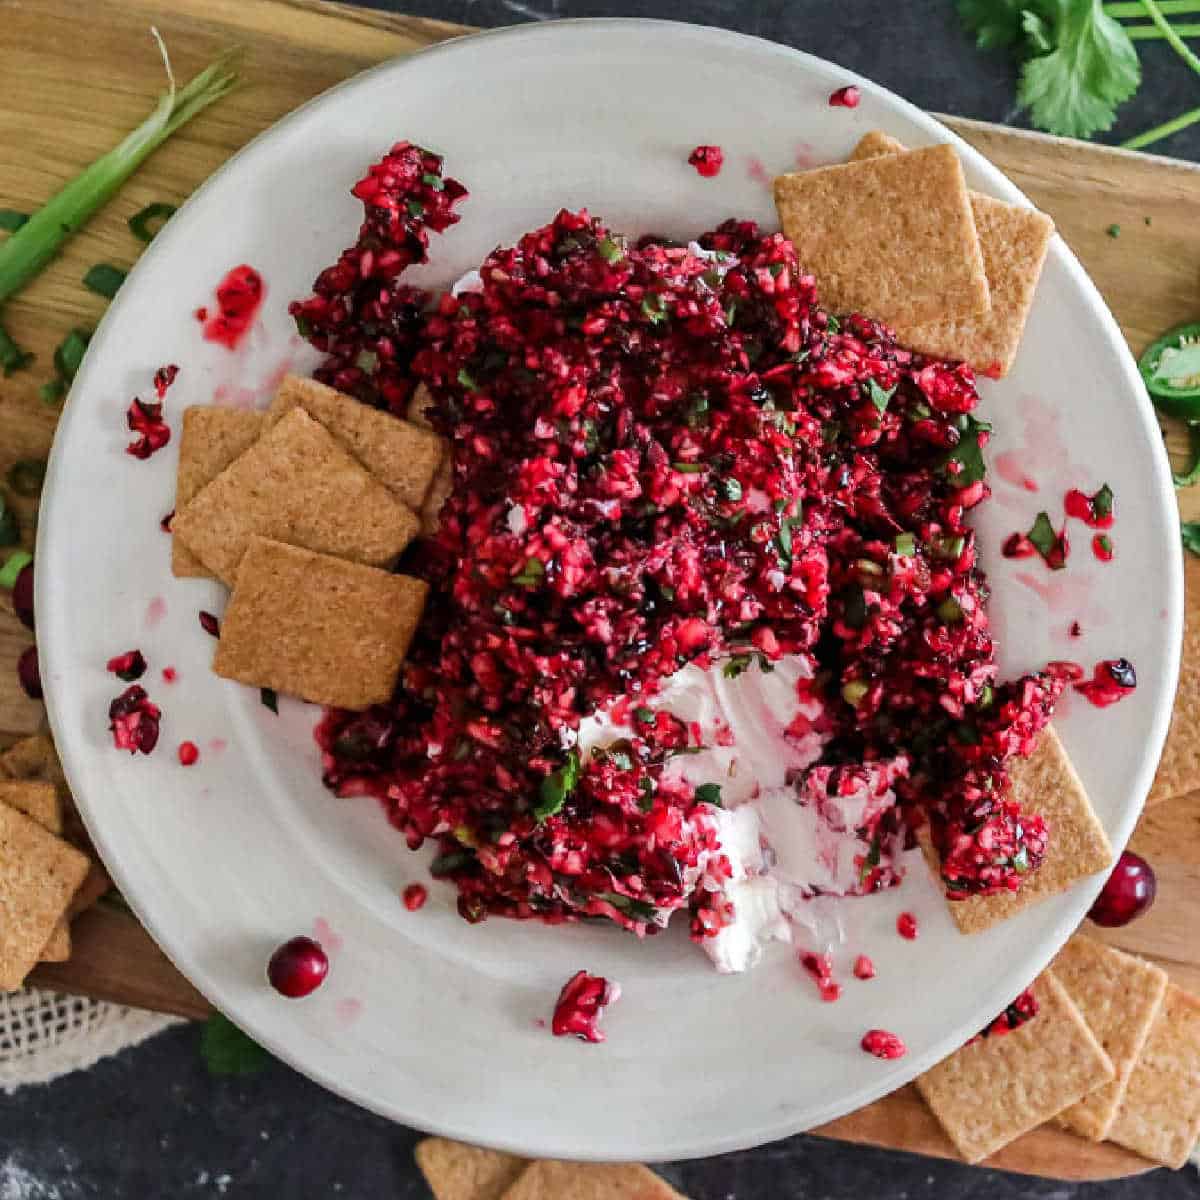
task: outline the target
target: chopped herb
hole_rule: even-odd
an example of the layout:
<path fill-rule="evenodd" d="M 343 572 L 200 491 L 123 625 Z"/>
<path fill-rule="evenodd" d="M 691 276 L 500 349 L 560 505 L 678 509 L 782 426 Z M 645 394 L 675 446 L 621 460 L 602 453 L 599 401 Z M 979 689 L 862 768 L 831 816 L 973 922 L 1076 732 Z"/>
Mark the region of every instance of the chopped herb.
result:
<path fill-rule="evenodd" d="M 837 317 L 832 314 L 827 314 L 827 332 L 833 334 L 839 333 L 841 328 L 840 321 Z"/>
<path fill-rule="evenodd" d="M 34 497 L 40 492 L 45 475 L 47 465 L 44 460 L 18 460 L 9 470 L 7 480 L 9 487 L 19 496 L 26 498 Z"/>
<path fill-rule="evenodd" d="M 80 366 L 91 337 L 90 331 L 74 328 L 66 336 L 56 349 L 54 355 L 54 364 L 59 376 L 69 384 L 74 378 Z"/>
<path fill-rule="evenodd" d="M 945 561 L 956 561 L 962 554 L 965 544 L 965 538 L 962 534 L 951 537 L 938 533 L 931 541 L 930 546 L 934 558 Z"/>
<path fill-rule="evenodd" d="M 626 915 L 636 920 L 647 921 L 654 919 L 656 911 L 655 907 L 647 902 L 638 900 L 615 892 L 603 892 L 595 894 L 594 899 L 607 903 Z"/>
<path fill-rule="evenodd" d="M 419 217 L 424 215 L 425 209 L 424 205 L 418 201 L 411 199 L 406 201 L 406 209 L 409 215 L 413 217 Z"/>
<path fill-rule="evenodd" d="M 127 272 L 106 263 L 99 263 L 89 268 L 82 281 L 84 286 L 94 292 L 109 299 L 113 298 L 127 277 Z"/>
<path fill-rule="evenodd" d="M 846 703 L 857 708 L 869 691 L 869 686 L 866 682 L 859 680 L 852 680 L 842 685 L 841 694 Z"/>
<path fill-rule="evenodd" d="M 886 411 L 890 400 L 897 390 L 896 385 L 885 390 L 873 379 L 868 379 L 867 384 L 868 395 L 877 412 L 881 415 Z"/>
<path fill-rule="evenodd" d="M 619 262 L 624 256 L 624 252 L 620 244 L 611 238 L 606 237 L 599 240 L 597 244 L 597 251 L 610 265 Z"/>
<path fill-rule="evenodd" d="M 639 783 L 639 787 L 641 794 L 638 801 L 639 810 L 645 813 L 652 810 L 654 803 L 654 785 L 652 781 L 649 777 L 644 776 Z"/>
<path fill-rule="evenodd" d="M 205 1022 L 201 1035 L 200 1049 L 202 1057 L 209 1073 L 214 1076 L 247 1076 L 257 1073 L 271 1061 L 270 1053 L 220 1013 L 215 1013 Z"/>
<path fill-rule="evenodd" d="M 1106 230 L 1107 235 L 1111 238 L 1115 239 L 1119 237 L 1121 232 L 1121 226 L 1115 223 L 1109 225 Z"/>
<path fill-rule="evenodd" d="M 664 306 L 665 302 L 661 294 L 653 293 L 643 299 L 641 305 L 641 312 L 654 326 L 668 319 Z"/>
<path fill-rule="evenodd" d="M 650 724 L 654 723 L 656 718 L 653 710 L 649 708 L 640 706 L 634 710 L 634 716 L 636 721 L 645 724 Z"/>
<path fill-rule="evenodd" d="M 57 376 L 39 386 L 39 396 L 43 403 L 49 405 L 54 404 L 62 399 L 66 391 L 66 385 L 64 380 Z"/>
<path fill-rule="evenodd" d="M 877 832 L 873 837 L 867 854 L 864 858 L 860 868 L 859 881 L 860 885 L 865 882 L 875 868 L 879 866 L 881 859 L 881 841 L 880 836 Z"/>
<path fill-rule="evenodd" d="M 750 653 L 742 653 L 733 656 L 725 661 L 722 670 L 723 677 L 731 679 L 736 678 L 746 671 L 753 661 Z"/>
<path fill-rule="evenodd" d="M 935 611 L 940 620 L 947 624 L 953 624 L 962 620 L 964 614 L 961 606 L 955 598 L 950 596 L 940 602 Z"/>
<path fill-rule="evenodd" d="M 177 210 L 176 206 L 163 202 L 153 202 L 128 219 L 128 227 L 138 239 L 146 243 L 150 243 L 165 224 Z"/>
<path fill-rule="evenodd" d="M 984 684 L 980 690 L 979 697 L 976 703 L 976 708 L 983 710 L 989 708 L 992 704 L 994 700 L 994 690 L 992 684 Z"/>
<path fill-rule="evenodd" d="M 695 788 L 695 800 L 718 807 L 723 807 L 720 784 L 709 782 Z"/>
<path fill-rule="evenodd" d="M 1011 864 L 1014 870 L 1019 874 L 1024 874 L 1028 872 L 1029 866 L 1028 847 L 1022 846 L 1018 852 L 1012 857 Z"/>
<path fill-rule="evenodd" d="M 34 356 L 30 353 L 23 350 L 0 325 L 0 370 L 6 378 L 34 361 Z"/>
<path fill-rule="evenodd" d="M 5 496 L 0 492 L 0 546 L 11 546 L 17 544 L 20 538 L 20 529 L 18 517 L 8 504 Z"/>
<path fill-rule="evenodd" d="M 677 462 L 672 462 L 672 468 L 679 473 L 686 474 L 698 474 L 703 472 L 706 468 L 704 464 L 699 463 Z"/>
<path fill-rule="evenodd" d="M 914 557 L 916 550 L 916 541 L 915 537 L 911 532 L 895 535 L 894 544 L 895 553 L 901 557 Z"/>
<path fill-rule="evenodd" d="M 298 335 L 307 340 L 310 336 L 312 332 L 312 327 L 310 322 L 305 316 L 297 314 L 294 319 Z"/>
<path fill-rule="evenodd" d="M 572 749 L 568 754 L 563 766 L 546 776 L 542 781 L 538 803 L 534 806 L 533 813 L 537 821 L 541 822 L 560 811 L 566 800 L 577 784 L 580 766 L 580 757 L 577 750 Z"/>
<path fill-rule="evenodd" d="M 472 392 L 478 391 L 478 385 L 469 372 L 464 368 L 460 368 L 457 374 L 457 382 L 465 389 Z"/>
<path fill-rule="evenodd" d="M 24 568 L 33 561 L 32 556 L 25 550 L 16 550 L 11 553 L 0 568 L 0 588 L 11 590 L 15 585 L 17 577 Z"/>
<path fill-rule="evenodd" d="M 278 715 L 278 700 L 276 691 L 274 689 L 265 687 L 260 689 L 260 702 L 273 713 Z"/>
<path fill-rule="evenodd" d="M 705 394 L 701 393 L 691 397 L 685 417 L 687 423 L 690 428 L 695 428 L 702 423 L 703 419 L 709 408 L 708 398 Z"/>
<path fill-rule="evenodd" d="M 545 576 L 545 567 L 541 560 L 536 557 L 531 556 L 526 561 L 521 571 L 513 577 L 513 581 L 516 585 L 524 587 L 535 587 L 539 585 Z"/>
<path fill-rule="evenodd" d="M 378 356 L 376 352 L 364 349 L 358 352 L 355 358 L 355 366 L 360 370 L 367 374 L 371 374 L 376 370 L 378 363 Z"/>
<path fill-rule="evenodd" d="M 960 441 L 944 458 L 941 466 L 956 487 L 965 487 L 982 480 L 986 472 L 980 442 L 980 435 L 991 431 L 990 423 L 978 420 L 970 414 L 963 414 L 958 421 Z"/>
<path fill-rule="evenodd" d="M 1091 506 L 1095 517 L 1102 519 L 1110 517 L 1113 511 L 1113 491 L 1106 482 L 1094 495 L 1091 499 Z"/>
<path fill-rule="evenodd" d="M 795 515 L 783 518 L 776 540 L 780 550 L 780 561 L 785 570 L 790 570 L 792 563 L 793 537 L 793 528 L 802 523 L 802 513 L 798 511 Z"/>
<path fill-rule="evenodd" d="M 432 876 L 436 878 L 441 878 L 472 865 L 476 862 L 475 854 L 468 850 L 457 850 L 443 853 L 434 858 L 429 869 Z"/>
<path fill-rule="evenodd" d="M 740 501 L 743 497 L 743 489 L 740 481 L 732 477 L 728 477 L 718 480 L 718 489 L 722 494 L 725 500 L 732 502 Z"/>
<path fill-rule="evenodd" d="M 1026 536 L 1050 568 L 1056 570 L 1066 568 L 1066 555 L 1062 535 L 1055 532 L 1046 511 L 1040 511 L 1037 516 L 1033 525 Z"/>
<path fill-rule="evenodd" d="M 435 174 L 424 174 L 422 177 L 422 183 L 436 191 L 440 191 L 444 190 L 444 183 L 442 178 Z"/>
<path fill-rule="evenodd" d="M 12 209 L 0 209 L 0 229 L 10 233 L 15 232 L 23 226 L 29 219 L 29 215 Z"/>
<path fill-rule="evenodd" d="M 737 305 L 736 301 L 731 300 L 727 305 L 724 313 L 727 326 L 732 328 L 736 315 L 737 309 Z"/>
<path fill-rule="evenodd" d="M 1181 526 L 1181 532 L 1182 544 L 1186 550 L 1195 555 L 1200 556 L 1200 522 L 1183 522 Z"/>

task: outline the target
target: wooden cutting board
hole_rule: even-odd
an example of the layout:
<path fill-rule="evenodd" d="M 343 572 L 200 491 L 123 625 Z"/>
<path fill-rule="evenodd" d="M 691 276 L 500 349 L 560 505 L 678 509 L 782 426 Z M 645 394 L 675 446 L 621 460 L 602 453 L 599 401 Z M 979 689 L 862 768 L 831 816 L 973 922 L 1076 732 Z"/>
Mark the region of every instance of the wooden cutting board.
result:
<path fill-rule="evenodd" d="M 455 26 L 297 0 L 89 0 L 0 0 L 5 52 L 0 82 L 0 207 L 30 210 L 143 118 L 163 79 L 147 28 L 155 23 L 170 45 L 178 77 L 186 78 L 232 42 L 248 47 L 244 87 L 167 144 L 56 263 L 4 311 L 5 324 L 16 339 L 39 356 L 36 368 L 0 382 L 0 477 L 16 459 L 46 456 L 58 415 L 36 396 L 57 343 L 71 326 L 94 326 L 104 304 L 78 284 L 87 268 L 99 260 L 128 265 L 138 251 L 124 220 L 150 201 L 181 201 L 238 147 L 298 104 L 367 66 L 467 31 Z M 1054 219 L 1103 292 L 1136 352 L 1157 333 L 1200 312 L 1200 168 L 1164 159 L 1109 150 L 958 119 L 947 122 L 988 156 Z M 1155 863 L 1160 883 L 1159 903 L 1147 918 L 1111 936 L 1112 942 L 1159 960 L 1184 986 L 1200 990 L 1200 796 L 1199 792 L 1167 799 L 1147 813 L 1133 841 Z M 35 983 L 198 1018 L 211 1011 L 126 912 L 101 905 L 76 921 L 72 961 L 38 968 Z M 1024 1137 L 990 1160 L 996 1167 L 1062 1178 L 1109 1178 L 1149 1169 L 1147 1162 L 1112 1146 L 1097 1146 L 1047 1128 Z M 825 1136 L 953 1158 L 952 1148 L 911 1087 L 816 1131 Z M 0 745 L 42 727 L 42 707 L 23 698 L 15 683 L 13 663 L 30 638 L 8 611 L 0 612 Z M 1200 559 L 1187 565 L 1192 628 L 1200 630 Z M 1181 497 L 1186 517 L 1200 517 L 1199 487 Z M 405 134 L 401 113 L 380 138 Z M 33 507 L 25 505 L 26 529 L 32 527 Z"/>

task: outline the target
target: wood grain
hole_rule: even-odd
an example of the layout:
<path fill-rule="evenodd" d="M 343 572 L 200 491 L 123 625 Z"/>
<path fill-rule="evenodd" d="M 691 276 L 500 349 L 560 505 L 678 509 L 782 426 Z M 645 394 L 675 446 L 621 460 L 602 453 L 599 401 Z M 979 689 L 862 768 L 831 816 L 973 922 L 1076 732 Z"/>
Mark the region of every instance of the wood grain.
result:
<path fill-rule="evenodd" d="M 180 202 L 234 150 L 298 104 L 367 66 L 465 32 L 458 26 L 301 0 L 89 0 L 0 0 L 6 54 L 0 78 L 0 206 L 30 210 L 144 117 L 162 83 L 161 67 L 147 31 L 155 23 L 171 46 L 176 73 L 184 79 L 231 43 L 246 47 L 246 86 L 198 119 L 157 154 L 49 270 L 3 311 L 5 326 L 39 357 L 34 369 L 0 382 L 0 476 L 19 458 L 45 456 L 58 414 L 37 399 L 57 343 L 71 326 L 93 327 L 104 302 L 81 289 L 80 278 L 98 260 L 128 267 L 140 248 L 125 226 L 127 217 L 151 201 Z M 1050 214 L 1105 295 L 1135 352 L 1164 328 L 1200 313 L 1197 267 L 1200 257 L 1200 168 L 957 119 L 946 122 L 984 153 Z M 202 996 L 176 972 L 130 914 L 99 906 L 76 921 L 72 961 L 38 967 L 35 983 L 193 1017 L 212 1011 Z M 1151 916 L 1126 930 L 1109 932 L 1110 941 L 1160 960 L 1181 984 L 1200 991 L 1200 946 L 1183 934 L 1200 926 L 1200 790 L 1168 800 L 1147 813 L 1133 841 L 1159 868 L 1160 898 Z M 1110 1178 L 1148 1169 L 1150 1164 L 1116 1147 L 1096 1146 L 1048 1127 L 1025 1136 L 997 1155 L 988 1165 L 1067 1179 Z M 911 1087 L 815 1131 L 822 1136 L 943 1156 L 954 1151 Z M 0 613 L 0 744 L 38 725 L 42 710 L 19 694 L 12 666 L 29 637 L 9 612 Z M 1185 516 L 1200 517 L 1200 488 L 1182 497 Z M 1191 590 L 1189 614 L 1200 622 L 1200 589 Z M 1171 430 L 1170 445 L 1182 451 L 1180 430 Z M 31 534 L 33 513 L 25 506 L 25 529 Z M 1122 228 L 1118 239 L 1105 232 L 1114 223 Z"/>

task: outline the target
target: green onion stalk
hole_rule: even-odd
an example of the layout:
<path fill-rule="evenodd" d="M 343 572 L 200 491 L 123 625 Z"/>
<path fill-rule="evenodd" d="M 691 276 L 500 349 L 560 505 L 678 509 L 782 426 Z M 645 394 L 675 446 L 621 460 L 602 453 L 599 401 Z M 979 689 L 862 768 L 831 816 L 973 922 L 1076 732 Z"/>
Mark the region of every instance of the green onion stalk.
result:
<path fill-rule="evenodd" d="M 0 306 L 34 278 L 57 256 L 65 242 L 82 228 L 92 216 L 112 198 L 148 156 L 190 120 L 229 92 L 239 82 L 236 67 L 241 52 L 236 49 L 227 50 L 183 87 L 177 88 L 163 42 L 153 31 L 163 55 L 169 84 L 152 113 L 117 145 L 81 172 L 0 244 Z M 0 364 L 7 374 L 29 360 L 0 326 Z"/>

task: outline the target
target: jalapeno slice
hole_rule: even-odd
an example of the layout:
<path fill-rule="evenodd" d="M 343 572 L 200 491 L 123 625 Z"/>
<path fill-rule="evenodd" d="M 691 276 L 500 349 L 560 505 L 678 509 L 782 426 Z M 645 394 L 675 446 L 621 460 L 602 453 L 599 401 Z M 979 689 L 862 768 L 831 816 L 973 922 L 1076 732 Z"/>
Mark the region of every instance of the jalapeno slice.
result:
<path fill-rule="evenodd" d="M 1154 341 L 1141 356 L 1139 363 L 1140 372 L 1156 407 L 1168 415 L 1190 421 L 1200 421 L 1200 322 L 1192 322 L 1172 329 Z"/>

